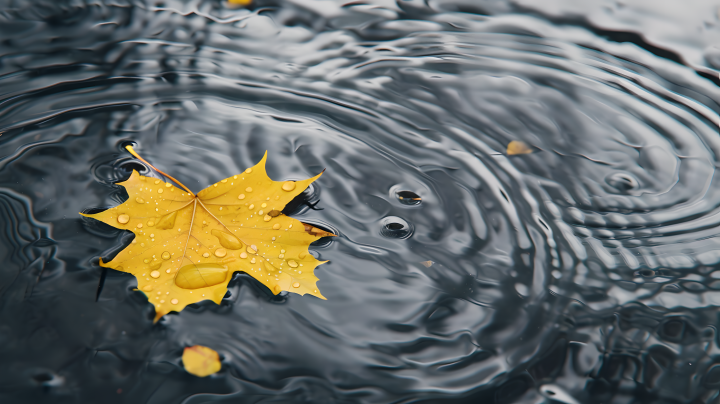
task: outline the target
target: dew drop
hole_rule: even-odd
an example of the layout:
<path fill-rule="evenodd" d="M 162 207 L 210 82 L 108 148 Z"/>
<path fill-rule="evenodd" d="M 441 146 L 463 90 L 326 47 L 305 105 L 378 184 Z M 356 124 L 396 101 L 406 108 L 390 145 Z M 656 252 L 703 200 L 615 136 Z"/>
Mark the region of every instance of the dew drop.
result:
<path fill-rule="evenodd" d="M 144 204 L 145 202 L 145 200 L 144 199 L 140 197 L 136 197 L 135 201 L 140 204 Z"/>
<path fill-rule="evenodd" d="M 273 229 L 276 230 L 280 229 L 280 225 L 281 224 L 277 223 L 273 225 Z"/>
<path fill-rule="evenodd" d="M 264 211 L 263 213 L 263 210 L 260 210 L 256 213 L 259 215 L 263 215 Z"/>
<path fill-rule="evenodd" d="M 299 282 L 294 282 L 292 286 L 295 288 L 299 288 L 300 284 Z"/>
<path fill-rule="evenodd" d="M 135 226 L 138 228 L 142 228 L 143 226 L 143 224 L 141 223 L 139 223 Z"/>
<path fill-rule="evenodd" d="M 244 259 L 248 257 L 246 256 L 248 256 L 246 252 L 241 252 L 239 256 L 240 256 L 240 258 Z"/>
<path fill-rule="evenodd" d="M 150 263 L 151 260 L 148 258 L 147 258 L 142 261 L 146 264 Z"/>
<path fill-rule="evenodd" d="M 254 264 L 256 263 L 256 260 L 253 256 L 253 259 L 252 257 L 250 261 L 253 265 Z"/>
<path fill-rule="evenodd" d="M 283 190 L 288 192 L 294 190 L 296 186 L 294 181 L 287 181 L 283 183 L 282 188 Z"/>
<path fill-rule="evenodd" d="M 160 272 L 156 270 L 150 273 L 150 276 L 153 278 L 158 278 L 160 276 Z"/>
<path fill-rule="evenodd" d="M 149 292 L 150 290 L 151 292 L 153 288 L 152 285 L 147 285 L 143 287 L 143 290 Z"/>
<path fill-rule="evenodd" d="M 252 187 L 248 187 L 244 190 L 249 193 L 250 192 L 252 192 Z"/>
<path fill-rule="evenodd" d="M 191 264 L 181 267 L 175 279 L 175 284 L 179 287 L 185 289 L 198 289 L 222 283 L 227 277 L 228 269 L 222 265 L 214 264 Z"/>
<path fill-rule="evenodd" d="M 177 299 L 173 299 L 172 298 L 171 303 L 174 305 L 178 304 L 179 300 Z"/>
<path fill-rule="evenodd" d="M 177 216 L 177 211 L 176 211 L 161 217 L 156 226 L 159 229 L 165 229 L 163 230 L 171 229 L 174 227 Z"/>
<path fill-rule="evenodd" d="M 290 229 L 294 226 L 291 224 L 287 227 Z"/>
<path fill-rule="evenodd" d="M 235 250 L 241 249 L 243 245 L 241 241 L 235 236 L 233 234 L 215 229 L 214 228 L 211 232 L 212 235 L 218 238 L 219 243 L 224 247 L 228 249 Z"/>
<path fill-rule="evenodd" d="M 299 253 L 298 257 L 301 259 L 304 259 L 307 255 L 307 253 L 306 252 L 303 252 Z"/>
<path fill-rule="evenodd" d="M 164 190 L 161 188 L 160 187 L 157 191 L 157 193 L 161 194 L 161 192 L 162 194 Z"/>
<path fill-rule="evenodd" d="M 247 168 L 245 171 L 246 174 L 250 174 L 252 172 L 252 168 Z"/>
<path fill-rule="evenodd" d="M 155 225 L 155 222 L 151 220 L 152 221 L 150 221 L 146 224 L 149 224 L 147 225 L 151 227 Z"/>
<path fill-rule="evenodd" d="M 149 236 L 152 238 L 154 238 L 155 237 L 154 233 Z"/>
<path fill-rule="evenodd" d="M 155 180 L 154 184 L 159 184 L 160 180 Z"/>
<path fill-rule="evenodd" d="M 172 185 L 169 183 L 165 183 L 165 187 L 170 188 Z"/>
<path fill-rule="evenodd" d="M 201 255 L 205 258 L 207 258 L 211 255 L 210 254 L 206 252 Z"/>
<path fill-rule="evenodd" d="M 245 194 L 240 194 L 238 197 L 239 200 L 241 200 L 245 198 Z"/>
<path fill-rule="evenodd" d="M 270 221 L 273 218 L 269 215 L 265 215 L 263 219 L 266 222 Z M 279 228 L 279 224 L 275 224 L 278 226 Z"/>
<path fill-rule="evenodd" d="M 166 260 L 170 259 L 171 256 L 169 252 L 166 251 L 162 253 L 161 256 L 162 259 Z"/>
<path fill-rule="evenodd" d="M 250 204 L 248 208 L 251 210 L 254 209 L 254 204 Z"/>
<path fill-rule="evenodd" d="M 214 255 L 218 257 L 219 258 L 225 257 L 227 255 L 227 251 L 223 248 L 219 248 L 215 250 Z"/>
<path fill-rule="evenodd" d="M 284 254 L 279 254 L 278 258 L 283 259 L 284 258 Z"/>
<path fill-rule="evenodd" d="M 294 268 L 298 267 L 298 263 L 296 261 L 292 260 L 288 260 L 288 265 L 293 268 Z"/>

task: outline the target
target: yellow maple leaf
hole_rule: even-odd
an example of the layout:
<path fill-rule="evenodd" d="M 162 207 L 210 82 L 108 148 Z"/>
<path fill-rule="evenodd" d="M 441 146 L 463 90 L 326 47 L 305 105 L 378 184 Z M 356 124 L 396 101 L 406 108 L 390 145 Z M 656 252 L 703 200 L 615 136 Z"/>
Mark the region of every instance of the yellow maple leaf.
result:
<path fill-rule="evenodd" d="M 101 266 L 133 274 L 137 278 L 139 290 L 143 291 L 156 309 L 155 321 L 171 311 L 180 311 L 189 304 L 208 299 L 219 304 L 227 290 L 227 286 L 234 272 L 243 271 L 264 284 L 275 294 L 285 290 L 303 295 L 308 294 L 325 299 L 317 289 L 314 268 L 321 263 L 308 253 L 308 245 L 321 237 L 334 235 L 282 214 L 281 209 L 321 175 L 300 181 L 272 181 L 265 172 L 266 153 L 259 163 L 240 174 L 226 178 L 195 194 L 169 175 L 156 170 L 180 185 L 183 189 L 155 178 L 142 176 L 134 171 L 128 180 L 120 183 L 127 191 L 129 199 L 120 205 L 96 214 L 82 214 L 120 229 L 133 231 L 135 239 L 109 262 L 100 261 Z M 128 152 L 154 168 L 127 146 Z"/>

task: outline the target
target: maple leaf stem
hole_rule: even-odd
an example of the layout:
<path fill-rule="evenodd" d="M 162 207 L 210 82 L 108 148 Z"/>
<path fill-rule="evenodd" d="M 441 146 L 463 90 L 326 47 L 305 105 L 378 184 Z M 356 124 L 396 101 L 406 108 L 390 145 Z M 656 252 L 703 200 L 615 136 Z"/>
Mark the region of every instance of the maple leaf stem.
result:
<path fill-rule="evenodd" d="M 134 150 L 132 146 L 128 145 L 126 148 L 130 154 L 137 158 L 152 168 L 159 173 L 163 175 L 179 185 L 189 193 L 194 195 L 195 194 L 186 187 L 186 186 L 176 179 L 168 174 L 165 173 L 154 166 L 144 159 L 138 154 Z"/>

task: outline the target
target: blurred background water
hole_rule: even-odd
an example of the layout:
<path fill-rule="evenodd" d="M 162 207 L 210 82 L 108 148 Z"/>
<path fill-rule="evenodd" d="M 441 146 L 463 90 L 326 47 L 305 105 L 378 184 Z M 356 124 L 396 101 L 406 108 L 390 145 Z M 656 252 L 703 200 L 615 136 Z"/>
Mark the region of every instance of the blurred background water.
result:
<path fill-rule="evenodd" d="M 0 321 L 0 403 L 716 403 L 720 386 L 720 266 L 719 107 L 720 7 L 714 0 L 571 0 L 258 0 L 246 9 L 215 0 L 0 0 Z M 133 169 L 157 177 L 120 147 L 131 139 L 144 157 L 196 191 L 256 163 L 268 149 L 268 172 L 274 180 L 305 178 L 328 169 L 304 196 L 322 210 L 298 207 L 293 216 L 339 234 L 312 247 L 316 256 L 331 261 L 315 270 L 327 301 L 285 293 L 276 296 L 246 274 L 237 274 L 221 306 L 204 301 L 152 325 L 153 309 L 131 275 L 110 270 L 96 303 L 100 257 L 107 259 L 129 242 L 128 234 L 80 217 L 77 212 L 110 207 L 124 200 L 122 188 L 114 185 Z M 185 373 L 179 360 L 184 346 L 205 345 L 221 353 L 223 369 L 203 380 Z M 533 146 L 534 153 L 508 157 L 504 148 L 515 139 Z M 417 193 L 423 202 L 410 204 L 400 191 Z"/>

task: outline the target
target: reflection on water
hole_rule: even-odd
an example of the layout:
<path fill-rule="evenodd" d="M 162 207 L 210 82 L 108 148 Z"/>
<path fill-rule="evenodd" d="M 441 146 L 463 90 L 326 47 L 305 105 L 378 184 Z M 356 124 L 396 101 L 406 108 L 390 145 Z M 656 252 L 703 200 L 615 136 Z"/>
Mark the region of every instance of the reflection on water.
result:
<path fill-rule="evenodd" d="M 720 381 L 717 327 L 720 302 L 720 207 L 717 67 L 718 16 L 710 1 L 693 9 L 647 1 L 600 6 L 601 2 L 453 1 L 258 1 L 251 9 L 231 8 L 218 1 L 98 1 L 30 2 L 7 0 L 0 17 L 0 215 L 5 226 L 0 236 L 0 345 L 2 402 L 254 403 L 529 402 L 715 402 Z M 269 150 L 268 174 L 275 180 L 305 178 L 326 168 L 304 203 L 292 208 L 295 216 L 341 235 L 312 247 L 314 255 L 330 262 L 315 270 L 327 301 L 285 293 L 275 296 L 249 276 L 238 273 L 222 305 L 203 302 L 152 325 L 152 309 L 130 275 L 109 271 L 97 303 L 98 259 L 110 257 L 130 241 L 128 235 L 80 217 L 76 212 L 113 206 L 127 197 L 117 183 L 134 168 L 156 176 L 119 147 L 127 140 L 135 140 L 143 156 L 196 191 L 256 163 Z M 204 380 L 185 374 L 180 362 L 183 347 L 203 344 L 221 353 L 224 370 Z M 534 148 L 531 154 L 506 155 L 510 141 L 523 141 Z"/>

